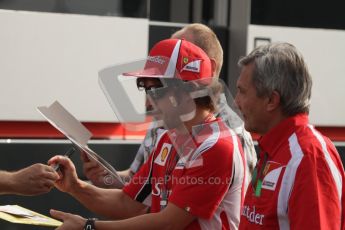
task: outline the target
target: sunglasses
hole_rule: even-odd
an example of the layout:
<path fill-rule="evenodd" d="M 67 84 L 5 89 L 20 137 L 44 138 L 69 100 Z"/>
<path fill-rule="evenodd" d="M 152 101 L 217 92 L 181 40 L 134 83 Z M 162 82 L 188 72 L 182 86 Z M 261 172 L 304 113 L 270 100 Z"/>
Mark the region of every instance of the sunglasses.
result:
<path fill-rule="evenodd" d="M 173 90 L 178 92 L 181 91 L 190 92 L 193 90 L 194 86 L 191 84 L 185 84 L 187 83 L 178 79 L 165 79 L 165 82 L 166 86 L 163 85 L 161 81 L 157 79 L 157 80 L 154 84 L 147 87 L 145 85 L 145 80 L 142 78 L 138 78 L 136 84 L 137 82 L 137 87 L 139 91 L 145 91 L 145 93 L 149 95 L 154 99 L 159 99 L 165 96 L 167 92 Z"/>
<path fill-rule="evenodd" d="M 159 99 L 165 96 L 165 95 L 168 91 L 168 87 L 164 87 L 162 83 L 158 80 L 157 80 L 156 84 L 146 87 L 145 84 L 146 83 L 142 80 L 138 80 L 137 78 L 137 87 L 139 91 L 145 91 L 146 94 L 151 96 L 154 99 Z"/>

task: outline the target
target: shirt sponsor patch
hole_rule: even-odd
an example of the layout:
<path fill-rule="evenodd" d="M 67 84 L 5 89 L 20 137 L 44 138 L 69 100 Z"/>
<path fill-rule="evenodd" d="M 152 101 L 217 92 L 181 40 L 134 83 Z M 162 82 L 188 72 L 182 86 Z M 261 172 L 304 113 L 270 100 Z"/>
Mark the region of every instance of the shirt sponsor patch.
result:
<path fill-rule="evenodd" d="M 276 187 L 281 171 L 283 167 L 279 167 L 279 168 L 274 169 L 268 172 L 264 178 L 262 184 L 262 189 L 266 189 L 274 191 Z"/>
<path fill-rule="evenodd" d="M 164 143 L 158 156 L 156 157 L 154 162 L 159 165 L 164 166 L 166 162 L 171 149 L 172 145 L 167 143 Z"/>

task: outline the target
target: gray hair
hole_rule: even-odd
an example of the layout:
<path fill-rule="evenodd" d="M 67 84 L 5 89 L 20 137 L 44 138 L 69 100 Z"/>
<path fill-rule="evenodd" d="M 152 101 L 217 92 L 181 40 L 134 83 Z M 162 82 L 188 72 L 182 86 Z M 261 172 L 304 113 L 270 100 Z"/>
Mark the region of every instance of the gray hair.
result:
<path fill-rule="evenodd" d="M 302 56 L 294 46 L 288 43 L 271 43 L 271 44 L 260 46 L 255 49 L 248 55 L 239 60 L 238 65 L 242 67 L 249 64 L 254 63 L 254 69 L 252 78 L 254 86 L 256 87 L 258 97 L 270 96 L 276 90 L 280 95 L 280 100 L 282 108 L 283 114 L 287 116 L 291 116 L 300 113 L 309 113 L 311 93 L 312 81 L 311 77 L 305 62 Z"/>

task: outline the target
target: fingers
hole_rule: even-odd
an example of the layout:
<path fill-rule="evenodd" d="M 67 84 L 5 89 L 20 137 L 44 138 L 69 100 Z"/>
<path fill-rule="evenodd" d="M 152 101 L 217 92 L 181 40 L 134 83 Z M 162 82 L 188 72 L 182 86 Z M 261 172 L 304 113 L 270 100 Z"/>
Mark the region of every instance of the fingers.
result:
<path fill-rule="evenodd" d="M 50 212 L 51 216 L 55 218 L 63 221 L 63 224 L 56 229 L 64 229 L 68 230 L 75 229 L 82 229 L 86 222 L 86 219 L 80 216 L 69 213 L 67 213 L 51 209 Z"/>
<path fill-rule="evenodd" d="M 64 220 L 65 220 L 68 214 L 69 213 L 62 212 L 57 210 L 51 209 L 50 212 L 51 216 L 55 218 L 63 221 Z"/>
<path fill-rule="evenodd" d="M 50 181 L 38 181 L 40 182 L 30 183 L 24 186 L 21 190 L 22 191 L 18 191 L 17 194 L 28 196 L 39 195 L 47 193 L 54 187 L 54 182 Z"/>
<path fill-rule="evenodd" d="M 104 168 L 96 162 L 94 161 L 89 161 L 91 162 L 84 163 L 83 168 L 84 174 L 89 174 L 92 173 L 90 174 L 98 173 L 96 174 L 103 172 L 104 170 Z"/>
<path fill-rule="evenodd" d="M 48 193 L 52 188 L 53 188 L 56 181 L 60 179 L 61 179 L 61 177 L 58 172 L 55 171 L 51 166 L 45 165 L 44 164 L 44 168 L 45 170 L 41 178 L 42 178 L 42 182 L 47 190 Z"/>
<path fill-rule="evenodd" d="M 80 153 L 81 159 L 85 164 L 85 162 L 89 162 L 90 160 L 85 152 L 81 151 L 83 152 Z"/>
<path fill-rule="evenodd" d="M 48 164 L 51 165 L 55 165 L 59 164 L 63 166 L 65 169 L 74 170 L 75 170 L 75 167 L 72 161 L 67 157 L 59 155 L 58 155 L 56 156 L 55 156 L 48 161 Z"/>
<path fill-rule="evenodd" d="M 55 185 L 55 181 L 51 180 L 47 180 L 44 182 L 44 186 L 48 191 L 47 192 L 51 190 Z"/>
<path fill-rule="evenodd" d="M 48 165 L 43 165 L 42 163 L 43 175 L 42 175 L 45 179 L 55 181 L 59 179 L 60 178 L 58 173 L 54 170 L 54 168 Z"/>
<path fill-rule="evenodd" d="M 41 186 L 37 186 L 35 189 L 31 190 L 27 190 L 24 195 L 32 196 L 44 194 L 50 192 L 51 190 L 54 186 L 54 184 L 51 185 L 45 184 Z"/>
<path fill-rule="evenodd" d="M 44 175 L 43 175 L 39 177 L 33 178 L 32 183 L 31 189 L 33 194 L 43 194 L 48 192 L 54 187 L 56 182 L 59 178 L 58 174 L 55 172 L 45 172 Z M 29 188 L 28 191 L 30 190 Z"/>
<path fill-rule="evenodd" d="M 85 162 L 83 165 L 83 170 L 85 175 L 91 174 L 100 173 L 104 171 L 104 169 L 98 162 L 94 161 L 88 161 L 90 162 Z"/>
<path fill-rule="evenodd" d="M 102 168 L 100 168 L 96 167 L 98 168 L 93 168 L 86 170 L 84 170 L 84 175 L 88 177 L 95 177 L 104 176 L 108 174 L 108 172 Z"/>
<path fill-rule="evenodd" d="M 59 163 L 59 160 L 61 156 L 60 155 L 56 155 L 58 156 L 55 156 L 48 160 L 48 165 L 57 164 Z"/>
<path fill-rule="evenodd" d="M 87 170 L 91 170 L 93 168 L 99 168 L 101 167 L 98 162 L 94 161 L 88 161 L 90 162 L 85 162 L 83 166 L 84 169 Z"/>
<path fill-rule="evenodd" d="M 59 174 L 55 171 L 51 172 L 46 172 L 44 176 L 45 178 L 45 179 L 53 181 L 55 181 L 59 179 L 60 179 L 60 178 Z"/>
<path fill-rule="evenodd" d="M 98 186 L 102 186 L 104 185 L 103 181 L 105 176 L 108 175 L 108 172 L 104 170 L 104 168 L 97 164 L 98 165 L 89 164 L 89 162 L 87 163 L 85 163 L 83 168 L 83 172 L 86 177 L 87 178 L 94 184 Z"/>

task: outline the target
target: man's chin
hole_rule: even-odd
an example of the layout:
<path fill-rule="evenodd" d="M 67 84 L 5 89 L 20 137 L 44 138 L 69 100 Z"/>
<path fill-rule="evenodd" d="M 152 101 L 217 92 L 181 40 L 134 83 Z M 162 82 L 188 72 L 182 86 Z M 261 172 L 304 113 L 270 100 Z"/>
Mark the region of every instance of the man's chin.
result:
<path fill-rule="evenodd" d="M 244 127 L 246 131 L 250 132 L 254 132 L 251 126 L 245 121 L 244 122 Z"/>
<path fill-rule="evenodd" d="M 174 129 L 178 128 L 182 126 L 183 126 L 183 124 L 181 120 L 177 120 L 174 119 L 170 120 L 164 120 L 164 125 L 165 129 L 171 130 Z"/>

